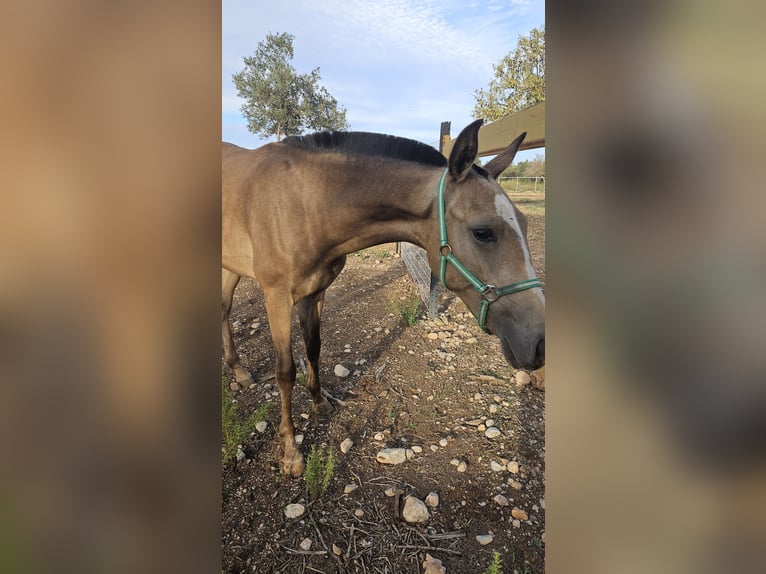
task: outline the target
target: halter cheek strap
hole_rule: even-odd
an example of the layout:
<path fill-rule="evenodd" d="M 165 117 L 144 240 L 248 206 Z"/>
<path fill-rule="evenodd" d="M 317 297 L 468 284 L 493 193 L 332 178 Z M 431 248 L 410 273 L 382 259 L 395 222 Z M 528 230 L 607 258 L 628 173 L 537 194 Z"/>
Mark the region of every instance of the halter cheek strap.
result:
<path fill-rule="evenodd" d="M 479 292 L 482 298 L 478 312 L 476 316 L 478 324 L 483 331 L 488 333 L 486 322 L 489 306 L 503 296 L 533 288 L 542 287 L 541 283 L 537 278 L 520 281 L 501 287 L 483 283 L 464 266 L 453 253 L 448 240 L 445 213 L 446 212 L 444 194 L 448 169 L 446 167 L 439 180 L 437 190 L 437 196 L 438 216 L 440 232 L 440 267 L 439 274 L 441 283 L 445 288 L 449 289 L 446 283 L 446 273 L 447 263 L 450 263 L 461 276 L 468 281 L 471 286 Z"/>

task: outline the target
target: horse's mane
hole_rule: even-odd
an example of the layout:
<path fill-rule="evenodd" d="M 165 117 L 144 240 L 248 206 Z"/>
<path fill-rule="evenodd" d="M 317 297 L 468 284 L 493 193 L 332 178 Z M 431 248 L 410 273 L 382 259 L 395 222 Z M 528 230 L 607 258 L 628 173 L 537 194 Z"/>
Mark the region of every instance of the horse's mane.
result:
<path fill-rule="evenodd" d="M 290 136 L 281 141 L 287 145 L 308 150 L 323 151 L 330 151 L 343 154 L 382 157 L 414 162 L 441 167 L 448 165 L 445 157 L 433 147 L 417 141 L 400 137 L 382 134 L 366 132 L 353 132 L 333 131 L 310 134 L 302 136 Z"/>

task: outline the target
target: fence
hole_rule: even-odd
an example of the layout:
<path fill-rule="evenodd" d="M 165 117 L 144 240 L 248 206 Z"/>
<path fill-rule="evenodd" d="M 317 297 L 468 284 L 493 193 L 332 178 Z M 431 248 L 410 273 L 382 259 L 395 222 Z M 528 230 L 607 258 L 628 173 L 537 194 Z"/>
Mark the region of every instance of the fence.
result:
<path fill-rule="evenodd" d="M 535 193 L 540 192 L 545 193 L 545 176 L 508 176 L 504 177 L 502 176 L 497 179 L 500 184 L 507 192 L 518 193 Z"/>

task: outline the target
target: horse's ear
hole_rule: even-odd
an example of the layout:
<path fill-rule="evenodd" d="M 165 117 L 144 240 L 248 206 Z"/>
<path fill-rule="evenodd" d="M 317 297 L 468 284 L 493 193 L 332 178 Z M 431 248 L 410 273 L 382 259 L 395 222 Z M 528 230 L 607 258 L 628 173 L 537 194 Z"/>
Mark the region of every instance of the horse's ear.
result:
<path fill-rule="evenodd" d="M 470 124 L 462 130 L 456 140 L 449 157 L 449 172 L 452 178 L 456 181 L 460 181 L 464 179 L 474 162 L 478 154 L 478 132 L 483 123 L 483 119 L 479 119 Z"/>
<path fill-rule="evenodd" d="M 519 148 L 527 133 L 523 132 L 502 152 L 487 164 L 484 168 L 493 179 L 497 179 L 498 176 L 510 166 Z"/>

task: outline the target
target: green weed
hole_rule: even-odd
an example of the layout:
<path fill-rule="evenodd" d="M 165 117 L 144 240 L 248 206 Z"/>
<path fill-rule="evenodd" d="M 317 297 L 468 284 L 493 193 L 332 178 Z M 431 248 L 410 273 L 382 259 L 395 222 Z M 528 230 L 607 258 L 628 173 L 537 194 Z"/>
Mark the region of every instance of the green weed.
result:
<path fill-rule="evenodd" d="M 232 403 L 233 394 L 229 387 L 227 376 L 222 372 L 222 462 L 226 464 L 235 457 L 238 445 L 243 444 L 255 427 L 258 422 L 265 420 L 273 404 L 269 402 L 261 404 L 256 411 L 245 420 L 241 418 L 237 404 Z"/>
<path fill-rule="evenodd" d="M 492 560 L 488 567 L 483 574 L 502 574 L 502 563 L 500 555 L 498 552 L 493 552 Z"/>
<path fill-rule="evenodd" d="M 401 320 L 407 327 L 412 326 L 418 321 L 421 304 L 420 299 L 418 295 L 412 295 L 396 301 L 392 300 L 390 302 L 390 306 L 392 310 Z"/>
<path fill-rule="evenodd" d="M 332 447 L 326 453 L 312 445 L 311 451 L 306 460 L 305 479 L 307 490 L 312 500 L 316 500 L 325 494 L 328 488 L 334 472 L 335 467 L 334 454 Z"/>

